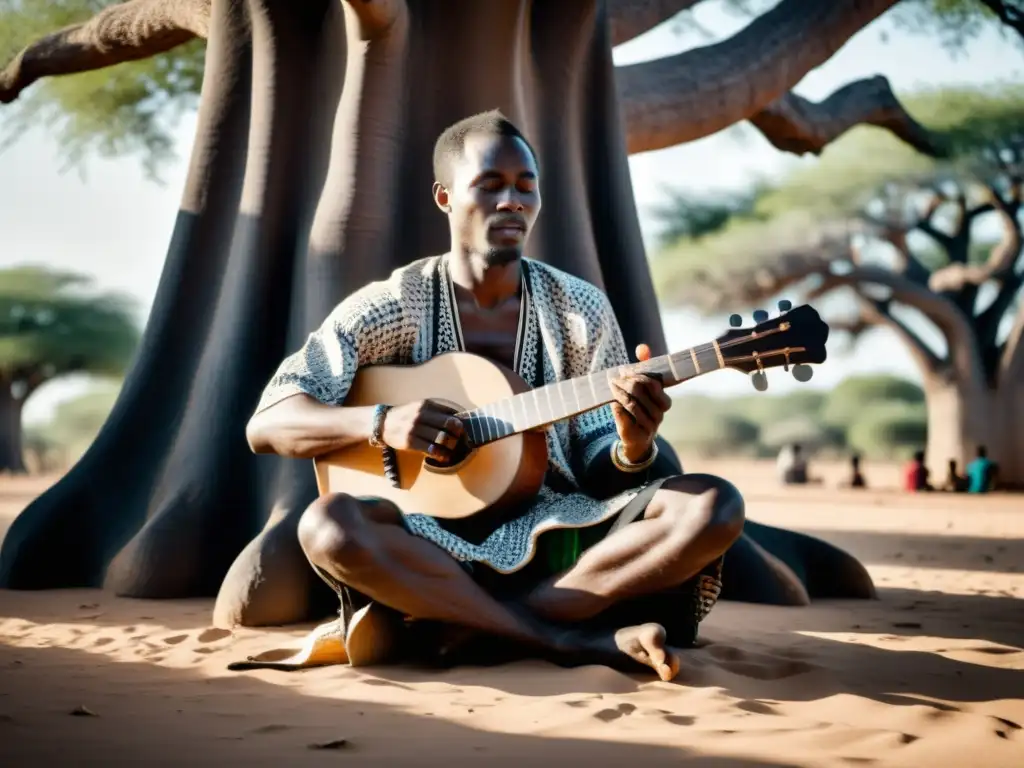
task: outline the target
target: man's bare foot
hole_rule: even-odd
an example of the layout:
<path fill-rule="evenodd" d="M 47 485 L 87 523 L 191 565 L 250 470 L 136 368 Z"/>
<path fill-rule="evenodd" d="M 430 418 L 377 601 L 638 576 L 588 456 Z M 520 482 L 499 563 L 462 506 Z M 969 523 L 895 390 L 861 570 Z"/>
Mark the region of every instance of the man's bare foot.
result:
<path fill-rule="evenodd" d="M 623 628 L 615 632 L 614 641 L 619 650 L 636 661 L 652 668 L 664 682 L 675 678 L 680 668 L 680 659 L 666 644 L 666 630 L 660 625 L 653 622 L 641 625 Z"/>
<path fill-rule="evenodd" d="M 646 667 L 654 670 L 663 681 L 673 680 L 680 670 L 680 660 L 672 649 L 667 646 L 665 628 L 655 622 L 610 631 L 569 631 L 558 638 L 556 658 L 551 660 L 566 666 L 578 666 L 582 664 L 600 664 L 631 672 Z"/>

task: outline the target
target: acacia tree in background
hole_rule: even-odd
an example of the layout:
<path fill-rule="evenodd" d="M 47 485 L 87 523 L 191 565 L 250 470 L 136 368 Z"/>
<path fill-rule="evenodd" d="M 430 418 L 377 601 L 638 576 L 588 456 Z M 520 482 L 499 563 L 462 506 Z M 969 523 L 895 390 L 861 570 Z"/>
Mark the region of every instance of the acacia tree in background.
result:
<path fill-rule="evenodd" d="M 856 334 L 877 325 L 894 331 L 906 345 L 921 371 L 929 414 L 927 452 L 932 471 L 944 473 L 947 460 L 969 461 L 978 445 L 985 445 L 1000 464 L 1003 481 L 1024 487 L 1024 308 L 1020 301 L 1024 277 L 1021 220 L 1024 143 L 1024 89 L 989 88 L 986 92 L 946 91 L 907 101 L 914 112 L 942 130 L 951 158 L 940 162 L 917 154 L 883 134 L 863 128 L 833 144 L 815 168 L 795 174 L 779 188 L 763 195 L 754 207 L 759 220 L 734 219 L 717 237 L 680 243 L 658 258 L 664 299 L 702 301 L 707 309 L 751 305 L 801 286 L 807 298 L 816 300 L 839 290 L 854 293 L 858 313 L 842 325 Z"/>
<path fill-rule="evenodd" d="M 698 0 L 582 0 L 575 2 L 435 0 L 133 0 L 115 5 L 82 1 L 92 15 L 38 39 L 19 39 L 0 78 L 0 101 L 13 101 L 39 79 L 119 65 L 107 75 L 123 87 L 98 88 L 96 100 L 73 100 L 68 130 L 83 128 L 76 119 L 109 104 L 125 137 L 160 129 L 156 110 L 166 93 L 186 94 L 197 67 L 176 68 L 173 50 L 195 38 L 207 39 L 197 129 L 179 215 L 138 359 L 105 426 L 79 463 L 14 521 L 0 552 L 0 585 L 37 588 L 104 583 L 122 596 L 171 597 L 218 593 L 217 623 L 283 623 L 308 617 L 306 598 L 316 581 L 295 541 L 297 517 L 317 492 L 308 463 L 250 454 L 244 440 L 245 423 L 275 365 L 349 292 L 447 244 L 446 224 L 429 203 L 431 143 L 445 126 L 471 113 L 498 107 L 527 131 L 544 165 L 545 213 L 531 239 L 531 255 L 605 288 L 630 347 L 643 340 L 659 353 L 666 348 L 630 185 L 627 155 L 694 140 L 749 118 L 772 143 L 788 151 L 815 151 L 858 122 L 878 123 L 925 152 L 935 150 L 927 131 L 907 116 L 883 77 L 859 81 L 818 105 L 789 92 L 807 72 L 830 58 L 851 36 L 895 5 L 897 0 L 781 0 L 727 40 L 654 61 L 615 68 L 611 49 L 696 5 Z M 862 567 L 849 584 L 816 566 L 803 575 L 824 585 L 812 594 L 870 594 Z M 45 0 L 7 2 L 7 14 L 51 13 Z M 83 125 L 102 138 L 102 119 Z M 159 63 L 121 64 L 162 54 Z"/>
<path fill-rule="evenodd" d="M 22 413 L 26 401 L 40 386 L 58 377 L 76 373 L 89 373 L 104 376 L 121 376 L 129 365 L 140 337 L 131 304 L 126 297 L 112 294 L 97 294 L 84 276 L 34 267 L 0 269 L 0 472 L 24 472 Z"/>

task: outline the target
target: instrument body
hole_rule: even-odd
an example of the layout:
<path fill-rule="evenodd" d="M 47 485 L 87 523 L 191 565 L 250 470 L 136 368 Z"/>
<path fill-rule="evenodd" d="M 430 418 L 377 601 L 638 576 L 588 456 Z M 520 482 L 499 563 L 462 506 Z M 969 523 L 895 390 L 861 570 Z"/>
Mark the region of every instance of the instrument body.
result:
<path fill-rule="evenodd" d="M 612 380 L 631 370 L 657 375 L 667 387 L 727 367 L 750 375 L 757 390 L 767 389 L 766 369 L 776 367 L 791 368 L 795 379 L 806 382 L 813 372 L 807 364 L 824 362 L 829 329 L 814 309 L 807 305 L 788 310 L 751 328 L 733 328 L 710 343 L 643 361 L 533 388 L 514 372 L 483 357 L 465 352 L 447 352 L 419 365 L 371 365 L 358 370 L 344 402 L 345 406 L 398 405 L 430 398 L 453 405 L 466 428 L 468 443 L 450 466 L 443 466 L 415 451 L 397 451 L 398 486 L 385 473 L 382 452 L 364 442 L 314 459 L 319 494 L 341 492 L 355 496 L 377 496 L 394 502 L 403 512 L 425 514 L 444 520 L 461 520 L 476 516 L 493 520 L 533 498 L 543 485 L 548 459 L 545 426 L 612 402 Z"/>
<path fill-rule="evenodd" d="M 364 443 L 319 457 L 314 462 L 319 493 L 342 492 L 356 496 L 378 496 L 394 502 L 403 511 L 421 513 L 444 519 L 462 519 L 490 509 L 497 513 L 511 509 L 535 496 L 542 486 L 549 459 L 544 431 L 530 430 L 478 446 L 454 467 L 438 467 L 415 451 L 397 451 L 400 487 L 394 488 L 384 475 L 381 451 Z M 461 411 L 484 406 L 532 389 L 515 372 L 474 354 L 450 351 L 418 365 L 377 365 L 359 369 L 345 403 L 346 407 L 384 403 L 398 405 L 427 398 L 452 404 Z"/>

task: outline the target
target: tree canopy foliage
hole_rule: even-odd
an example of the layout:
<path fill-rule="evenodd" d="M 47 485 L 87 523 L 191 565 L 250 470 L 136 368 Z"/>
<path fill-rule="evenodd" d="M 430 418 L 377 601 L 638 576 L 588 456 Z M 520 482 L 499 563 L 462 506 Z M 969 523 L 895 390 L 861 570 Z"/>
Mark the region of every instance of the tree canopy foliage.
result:
<path fill-rule="evenodd" d="M 136 319 L 134 301 L 120 294 L 95 292 L 90 278 L 82 275 L 32 266 L 0 269 L 0 378 L 15 388 L 34 389 L 49 379 L 69 373 L 90 373 L 100 375 L 122 375 L 137 347 L 140 333 Z"/>
<path fill-rule="evenodd" d="M 924 222 L 925 229 L 936 227 L 940 237 L 952 227 L 961 190 L 980 215 L 993 211 L 984 198 L 994 190 L 1009 197 L 1014 170 L 1011 155 L 1019 150 L 1024 122 L 1024 86 L 998 85 L 983 89 L 935 89 L 904 98 L 907 110 L 940 138 L 948 156 L 940 159 L 924 156 L 880 129 L 858 126 L 829 146 L 818 160 L 797 168 L 773 188 L 762 188 L 746 214 L 741 210 L 710 235 L 679 239 L 653 257 L 653 269 L 662 299 L 669 303 L 700 302 L 706 306 L 738 299 L 734 292 L 709 291 L 702 278 L 723 289 L 728 285 L 746 294 L 747 301 L 766 297 L 792 280 L 820 272 L 836 261 L 848 259 L 850 237 L 869 234 L 885 241 L 893 228 L 916 230 L 929 206 L 935 223 Z M 920 237 L 908 244 L 923 263 L 946 257 L 935 252 L 936 243 Z M 974 241 L 973 259 L 982 260 L 992 251 Z M 737 274 L 745 279 L 734 284 Z"/>
<path fill-rule="evenodd" d="M 196 107 L 203 74 L 205 47 L 203 40 L 194 40 L 163 53 L 111 67 L 60 78 L 45 78 L 31 87 L 28 92 L 0 114 L 0 141 L 10 145 L 32 125 L 43 124 L 55 136 L 67 166 L 82 166 L 89 156 L 139 155 L 148 174 L 157 178 L 160 168 L 174 156 L 174 129 L 179 118 Z M 1012 34 L 1015 28 L 1024 36 L 1016 3 L 999 0 L 903 0 L 889 14 L 898 30 L 937 36 L 952 49 L 960 48 L 987 27 L 996 26 Z M 118 4 L 117 0 L 0 0 L 0 65 L 11 60 L 24 46 L 57 30 L 85 21 L 104 8 Z M 753 16 L 764 12 L 775 3 L 756 0 L 724 0 L 724 4 L 737 12 Z M 680 13 L 677 22 L 690 14 L 692 8 Z M 678 5 L 694 7 L 698 3 L 682 3 Z"/>
<path fill-rule="evenodd" d="M 739 216 L 752 215 L 759 189 L 748 193 L 711 195 L 667 188 L 665 192 L 666 201 L 651 207 L 648 211 L 654 221 L 659 242 L 662 247 L 668 247 L 682 240 L 700 238 L 719 231 L 733 219 Z"/>
<path fill-rule="evenodd" d="M 133 0 L 104 8 L 84 22 L 26 42 L 0 72 L 0 100 L 17 106 L 46 80 L 152 58 L 196 39 L 210 39 L 192 160 L 145 343 L 111 417 L 82 459 L 17 518 L 0 551 L 0 584 L 6 587 L 97 586 L 135 597 L 180 597 L 219 594 L 214 621 L 221 626 L 279 624 L 312 618 L 314 579 L 295 539 L 293 523 L 317 491 L 309 469 L 276 457 L 255 457 L 240 438 L 262 385 L 287 351 L 352 290 L 448 240 L 442 218 L 423 210 L 420 196 L 430 181 L 428 145 L 445 125 L 496 102 L 534 135 L 544 162 L 550 225 L 539 227 L 530 248 L 537 258 L 605 284 L 628 346 L 648 340 L 656 354 L 666 347 L 630 188 L 626 155 L 663 149 L 699 139 L 746 120 L 782 152 L 815 154 L 856 124 L 879 125 L 925 153 L 936 149 L 928 132 L 908 116 L 883 74 L 848 83 L 818 103 L 794 93 L 802 78 L 893 7 L 899 0 L 780 0 L 715 44 L 631 64 L 614 65 L 611 48 L 652 29 L 697 2 L 690 0 L 592 0 L 577 2 L 395 0 L 391 2 L 258 0 Z M 789 570 L 809 583 L 836 568 L 816 560 Z M 858 596 L 874 594 L 866 576 L 843 589 Z M 438 56 L 439 45 L 467 56 Z M 764 546 L 776 558 L 787 544 Z M 156 95 L 144 86 L 141 104 Z"/>
<path fill-rule="evenodd" d="M 23 471 L 21 414 L 25 401 L 41 386 L 54 378 L 73 373 L 85 373 L 108 377 L 123 375 L 133 357 L 140 335 L 133 302 L 121 294 L 96 292 L 89 278 L 77 274 L 32 266 L 0 269 L 0 470 Z"/>
<path fill-rule="evenodd" d="M 44 78 L 31 87 L 26 94 L 0 112 L 0 147 L 12 144 L 32 126 L 43 125 L 55 138 L 66 166 L 82 167 L 90 156 L 110 157 L 137 154 L 150 177 L 157 178 L 161 167 L 175 157 L 173 131 L 179 118 L 197 107 L 204 66 L 205 44 L 199 39 L 162 54 L 64 78 Z M 0 62 L 8 62 L 28 42 L 67 26 L 84 21 L 104 7 L 116 4 L 110 0 L 0 0 Z"/>
<path fill-rule="evenodd" d="M 903 342 L 919 368 L 929 396 L 928 455 L 937 467 L 950 459 L 966 460 L 978 445 L 991 446 L 1014 483 L 1024 483 L 1024 462 L 1016 462 L 1020 455 L 1021 377 L 1024 373 L 1024 241 L 1021 218 L 1024 195 L 1024 85 L 1003 85 L 975 90 L 935 90 L 905 99 L 906 110 L 926 126 L 944 149 L 940 158 L 924 156 L 880 130 L 859 126 L 828 147 L 819 160 L 805 165 L 759 196 L 748 215 L 738 214 L 714 234 L 679 241 L 654 258 L 653 270 L 663 301 L 694 303 L 708 310 L 733 309 L 769 302 L 774 296 L 825 303 L 826 296 L 843 295 L 851 312 L 826 311 L 833 329 L 857 335 L 874 326 L 889 329 Z M 921 438 L 917 426 L 895 411 L 878 416 L 877 431 L 911 443 Z M 862 444 L 872 432 L 866 419 L 857 433 Z"/>
<path fill-rule="evenodd" d="M 879 375 L 849 377 L 830 391 L 804 390 L 782 395 L 757 395 L 725 398 L 689 395 L 677 396 L 661 431 L 684 454 L 696 454 L 709 457 L 774 457 L 784 445 L 796 442 L 819 455 L 836 456 L 857 452 L 867 457 L 883 459 L 904 458 L 924 445 L 926 425 L 923 391 L 916 384 L 897 377 Z"/>

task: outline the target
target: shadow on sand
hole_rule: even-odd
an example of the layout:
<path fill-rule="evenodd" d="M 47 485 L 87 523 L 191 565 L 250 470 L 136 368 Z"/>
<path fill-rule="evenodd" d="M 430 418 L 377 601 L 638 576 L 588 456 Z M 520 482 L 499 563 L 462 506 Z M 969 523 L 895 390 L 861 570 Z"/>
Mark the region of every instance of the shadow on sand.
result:
<path fill-rule="evenodd" d="M 328 760 L 356 760 L 353 764 L 438 766 L 527 763 L 655 766 L 697 763 L 713 767 L 787 768 L 790 764 L 768 760 L 731 759 L 702 756 L 684 747 L 671 748 L 647 744 L 496 733 L 370 701 L 350 701 L 305 695 L 247 674 L 209 679 L 190 669 L 174 669 L 143 663 L 120 663 L 102 655 L 67 649 L 2 647 L 0 659 L 0 765 L 63 764 L 73 755 L 75 765 L 322 765 Z M 356 673 L 337 668 L 302 674 L 332 674 L 343 687 Z M 96 716 L 72 716 L 72 711 L 83 706 Z M 402 685 L 380 677 L 378 685 Z M 679 743 L 686 742 L 685 728 L 679 728 Z M 612 719 L 594 714 L 604 724 Z"/>
<path fill-rule="evenodd" d="M 940 568 L 971 571 L 1024 573 L 1024 539 L 1014 539 L 964 535 L 940 535 L 936 534 L 870 531 L 821 530 L 801 527 L 800 532 L 826 541 L 855 554 L 864 565 L 887 565 L 923 568 Z"/>

